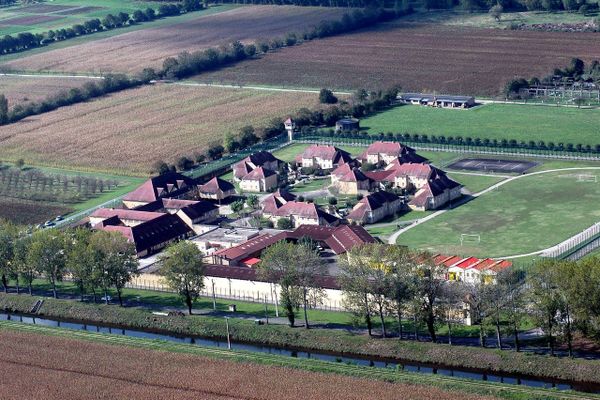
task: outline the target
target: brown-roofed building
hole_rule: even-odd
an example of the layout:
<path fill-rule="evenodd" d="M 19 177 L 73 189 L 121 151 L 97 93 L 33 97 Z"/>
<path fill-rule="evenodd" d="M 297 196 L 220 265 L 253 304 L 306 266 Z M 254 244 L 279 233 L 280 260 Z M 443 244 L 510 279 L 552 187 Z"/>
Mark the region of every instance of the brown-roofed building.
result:
<path fill-rule="evenodd" d="M 286 218 L 290 219 L 295 228 L 304 225 L 315 225 L 334 226 L 339 224 L 339 219 L 333 215 L 329 214 L 322 210 L 315 203 L 299 202 L 294 200 L 290 201 L 280 202 L 281 198 L 272 197 L 265 203 L 263 200 L 262 207 L 263 217 L 267 218 L 275 224 L 282 218 Z"/>
<path fill-rule="evenodd" d="M 123 209 L 103 208 L 99 208 L 92 213 L 89 217 L 90 226 L 94 227 L 104 221 L 115 217 L 119 219 L 123 225 L 131 227 L 157 218 L 165 214 L 164 213 L 148 211 L 143 211 Z"/>
<path fill-rule="evenodd" d="M 392 193 L 384 191 L 378 191 L 364 197 L 356 204 L 346 218 L 350 221 L 360 224 L 371 224 L 381 220 L 388 216 L 393 215 L 400 211 L 404 205 L 400 197 Z"/>
<path fill-rule="evenodd" d="M 267 192 L 277 187 L 279 183 L 279 176 L 275 171 L 262 167 L 258 167 L 241 178 L 240 185 L 240 189 L 244 191 L 257 193 L 262 192 Z"/>
<path fill-rule="evenodd" d="M 235 180 L 239 181 L 254 170 L 260 167 L 273 171 L 278 171 L 283 162 L 275 157 L 270 152 L 264 151 L 260 151 L 245 158 L 232 166 L 234 178 Z"/>
<path fill-rule="evenodd" d="M 234 185 L 229 182 L 224 180 L 217 177 L 215 177 L 210 180 L 204 184 L 198 186 L 198 194 L 200 198 L 202 198 L 214 200 L 221 201 L 235 194 L 235 189 Z"/>
<path fill-rule="evenodd" d="M 276 212 L 279 208 L 288 202 L 297 200 L 295 195 L 284 190 L 278 190 L 271 194 L 262 200 L 260 204 L 263 213 L 272 214 Z"/>
<path fill-rule="evenodd" d="M 126 207 L 132 209 L 155 201 L 162 198 L 181 198 L 190 190 L 194 187 L 194 180 L 179 173 L 172 172 L 151 178 L 136 189 L 124 196 L 123 203 Z"/>
<path fill-rule="evenodd" d="M 352 195 L 356 195 L 360 193 L 366 193 L 371 189 L 374 182 L 359 169 L 348 164 L 343 164 L 335 169 L 332 173 L 331 176 L 332 185 L 337 189 L 340 194 Z"/>
<path fill-rule="evenodd" d="M 306 148 L 301 154 L 296 157 L 296 161 L 302 168 L 319 168 L 325 170 L 331 170 L 345 163 L 351 163 L 354 161 L 350 153 L 333 146 L 327 145 L 320 145 L 314 144 Z"/>
<path fill-rule="evenodd" d="M 409 162 L 416 163 L 422 163 L 428 161 L 423 157 L 419 156 L 414 149 L 397 142 L 390 142 L 378 141 L 373 143 L 363 152 L 359 158 L 364 162 L 367 162 L 373 164 L 380 164 L 378 163 L 388 164 L 396 160 L 398 160 L 403 163 Z"/>
<path fill-rule="evenodd" d="M 462 194 L 461 191 L 462 185 L 454 181 L 443 174 L 428 182 L 418 190 L 413 198 L 408 204 L 411 209 L 419 211 L 423 211 L 432 209 L 436 209 L 455 199 L 459 198 Z"/>
<path fill-rule="evenodd" d="M 132 226 L 127 226 L 119 222 L 118 217 L 114 217 L 111 225 L 100 224 L 97 229 L 119 232 L 131 242 L 134 243 L 138 257 L 144 257 L 155 253 L 161 250 L 171 243 L 177 241 L 185 239 L 193 235 L 192 229 L 180 218 L 176 215 L 167 213 L 142 223 Z"/>
<path fill-rule="evenodd" d="M 347 226 L 347 225 L 335 227 L 317 226 L 309 226 L 303 225 L 290 232 L 281 232 L 277 234 L 264 234 L 253 238 L 244 243 L 230 248 L 220 250 L 212 254 L 212 263 L 217 264 L 234 266 L 247 265 L 246 262 L 250 262 L 255 266 L 256 260 L 260 261 L 261 254 L 268 247 L 282 240 L 291 241 L 295 242 L 304 237 L 308 237 L 326 247 L 331 249 L 334 253 L 338 255 L 350 250 L 353 246 L 369 243 L 375 243 L 376 239 L 371 236 L 365 229 L 360 226 Z"/>

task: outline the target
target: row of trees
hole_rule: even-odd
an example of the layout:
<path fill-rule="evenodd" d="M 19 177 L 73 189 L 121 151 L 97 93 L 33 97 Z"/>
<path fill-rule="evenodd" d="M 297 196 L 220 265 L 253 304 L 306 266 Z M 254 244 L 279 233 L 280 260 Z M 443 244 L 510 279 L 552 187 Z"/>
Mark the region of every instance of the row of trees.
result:
<path fill-rule="evenodd" d="M 53 296 L 57 298 L 57 284 L 67 277 L 75 283 L 83 300 L 85 294 L 92 293 L 95 302 L 99 293 L 104 293 L 104 299 L 108 304 L 108 290 L 112 288 L 116 290 L 121 305 L 123 305 L 122 290 L 125 286 L 137 273 L 138 264 L 134 246 L 118 232 L 92 231 L 83 228 L 62 230 L 56 229 L 39 230 L 30 234 L 9 223 L 3 223 L 0 227 L 0 274 L 4 291 L 8 291 L 9 279 L 15 282 L 17 293 L 21 293 L 21 285 L 26 286 L 31 296 L 34 279 L 45 276 L 52 288 Z"/>
<path fill-rule="evenodd" d="M 519 332 L 525 320 L 529 319 L 544 331 L 552 355 L 558 338 L 563 338 L 571 355 L 573 350 L 573 335 L 575 331 L 590 337 L 600 337 L 600 294 L 597 289 L 600 285 L 600 259 L 590 258 L 577 262 L 548 259 L 537 263 L 526 273 L 513 269 L 502 270 L 493 278 L 484 278 L 474 283 L 466 283 L 462 281 L 448 281 L 446 268 L 435 264 L 429 254 L 412 252 L 402 247 L 375 244 L 354 247 L 341 264 L 342 274 L 340 281 L 345 294 L 346 308 L 364 319 L 371 334 L 372 318 L 378 317 L 382 327 L 382 336 L 387 336 L 386 316 L 396 316 L 398 320 L 398 337 L 403 338 L 402 320 L 405 315 L 412 315 L 416 338 L 418 325 L 425 324 L 432 340 L 436 341 L 436 328 L 443 324 L 447 324 L 450 344 L 452 339 L 452 323 L 462 318 L 463 310 L 467 310 L 474 324 L 479 325 L 481 347 L 486 345 L 486 329 L 491 326 L 495 330 L 497 347 L 502 348 L 503 335 L 511 334 L 516 352 L 520 350 Z"/>
<path fill-rule="evenodd" d="M 58 108 L 82 102 L 126 89 L 137 87 L 146 84 L 156 77 L 154 70 L 150 69 L 146 69 L 141 73 L 134 77 L 129 77 L 123 74 L 108 74 L 102 79 L 95 82 L 87 82 L 80 88 L 73 88 L 61 91 L 59 93 L 50 95 L 41 101 L 22 104 L 17 104 L 10 109 L 5 96 L 0 94 L 0 125 L 16 122 L 30 116 L 52 111 Z"/>
<path fill-rule="evenodd" d="M 547 259 L 536 264 L 526 273 L 513 269 L 504 270 L 473 283 L 448 280 L 446 267 L 437 265 L 430 254 L 413 252 L 403 247 L 380 244 L 369 244 L 354 247 L 340 261 L 341 275 L 339 279 L 344 295 L 344 306 L 366 324 L 369 334 L 373 334 L 374 319 L 379 319 L 382 337 L 389 336 L 389 317 L 397 318 L 398 338 L 406 337 L 403 327 L 407 319 L 411 319 L 415 339 L 419 334 L 419 328 L 424 325 L 433 341 L 437 341 L 437 330 L 444 324 L 448 328 L 448 342 L 452 344 L 452 330 L 454 325 L 462 322 L 466 311 L 474 324 L 479 326 L 481 346 L 485 346 L 489 329 L 494 331 L 498 348 L 503 348 L 503 337 L 511 334 L 516 352 L 521 349 L 519 333 L 526 320 L 544 331 L 552 355 L 559 338 L 563 338 L 571 355 L 574 331 L 590 337 L 600 337 L 600 294 L 597 289 L 600 285 L 600 260 L 592 258 L 576 262 Z M 306 309 L 319 303 L 324 295 L 318 284 L 318 276 L 325 274 L 326 267 L 319 255 L 315 243 L 303 237 L 297 244 L 281 241 L 264 251 L 258 272 L 263 279 L 281 285 L 280 300 L 291 326 L 295 324 L 296 310 L 303 309 L 305 327 L 309 327 Z"/>
<path fill-rule="evenodd" d="M 396 17 L 396 13 L 380 9 L 367 9 L 365 10 L 355 10 L 351 13 L 345 13 L 339 21 L 322 21 L 316 26 L 300 34 L 291 32 L 282 38 L 275 38 L 269 41 L 259 41 L 255 43 L 245 45 L 238 41 L 234 42 L 228 46 L 223 46 L 190 53 L 184 52 L 175 57 L 170 57 L 164 60 L 162 69 L 158 75 L 167 79 L 181 79 L 250 58 L 260 53 L 264 54 L 286 46 L 293 46 L 302 42 L 335 35 L 366 27 L 376 23 L 388 20 Z"/>
<path fill-rule="evenodd" d="M 82 23 L 76 24 L 69 28 L 63 28 L 42 33 L 36 33 L 22 32 L 15 36 L 7 35 L 0 39 L 0 54 L 7 54 L 26 50 L 46 45 L 53 42 L 66 40 L 74 37 L 92 34 L 98 32 L 115 29 L 128 25 L 132 25 L 154 20 L 160 18 L 179 15 L 183 13 L 204 9 L 204 4 L 199 0 L 186 0 L 180 4 L 168 4 L 160 5 L 157 12 L 152 8 L 148 8 L 144 10 L 136 10 L 130 15 L 124 12 L 120 12 L 117 14 L 107 14 L 104 18 L 100 19 L 96 18 L 88 20 Z"/>
<path fill-rule="evenodd" d="M 476 138 L 457 136 L 431 135 L 422 134 L 398 133 L 389 132 L 372 135 L 365 131 L 345 132 L 336 133 L 332 130 L 321 131 L 311 128 L 306 128 L 301 131 L 301 136 L 312 138 L 316 137 L 339 138 L 363 140 L 365 139 L 370 140 L 374 139 L 412 143 L 433 144 L 506 149 L 523 149 L 541 151 L 592 153 L 600 153 L 600 144 L 595 145 L 566 143 L 560 142 L 559 143 L 540 141 L 518 141 L 514 139 L 500 139 Z"/>

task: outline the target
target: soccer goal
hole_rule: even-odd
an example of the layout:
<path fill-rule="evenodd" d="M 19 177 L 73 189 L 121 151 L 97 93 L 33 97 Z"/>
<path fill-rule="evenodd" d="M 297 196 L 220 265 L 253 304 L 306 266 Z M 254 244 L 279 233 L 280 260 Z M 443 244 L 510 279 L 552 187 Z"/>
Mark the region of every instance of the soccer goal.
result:
<path fill-rule="evenodd" d="M 592 182 L 597 183 L 597 175 L 587 174 L 577 174 L 577 181 L 580 182 Z"/>
<path fill-rule="evenodd" d="M 481 239 L 479 234 L 461 234 L 460 239 L 460 243 L 462 247 L 464 243 L 475 243 L 479 244 L 481 240 Z"/>

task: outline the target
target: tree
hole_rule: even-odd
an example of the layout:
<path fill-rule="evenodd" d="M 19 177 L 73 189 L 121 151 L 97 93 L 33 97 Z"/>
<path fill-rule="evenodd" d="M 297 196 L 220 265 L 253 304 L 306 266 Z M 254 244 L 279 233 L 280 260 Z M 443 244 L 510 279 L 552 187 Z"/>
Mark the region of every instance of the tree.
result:
<path fill-rule="evenodd" d="M 25 163 L 25 161 L 21 158 L 19 159 L 15 162 L 15 167 L 16 167 L 20 169 L 22 169 L 24 167 Z"/>
<path fill-rule="evenodd" d="M 366 162 L 362 164 L 361 169 L 364 172 L 368 172 L 372 171 L 376 169 L 376 165 L 372 163 Z"/>
<path fill-rule="evenodd" d="M 522 274 L 518 271 L 514 269 L 509 269 L 501 271 L 496 278 L 497 284 L 501 287 L 505 297 L 504 313 L 507 320 L 512 329 L 515 351 L 520 351 L 520 347 L 519 332 L 525 311 L 524 296 L 525 292 L 523 282 Z"/>
<path fill-rule="evenodd" d="M 8 291 L 8 280 L 10 277 L 15 275 L 14 270 L 13 257 L 14 259 L 14 245 L 16 238 L 16 229 L 11 223 L 2 223 L 0 226 L 0 273 L 3 287 L 6 294 Z"/>
<path fill-rule="evenodd" d="M 501 19 L 501 17 L 504 10 L 503 9 L 502 5 L 498 4 L 492 6 L 489 11 L 490 16 L 492 16 L 498 23 Z"/>
<path fill-rule="evenodd" d="M 78 288 L 80 293 L 80 298 L 83 302 L 86 291 L 93 286 L 94 278 L 94 270 L 96 262 L 95 255 L 89 244 L 91 233 L 88 229 L 76 229 L 73 234 L 72 246 L 67 256 L 66 267 L 70 274 L 73 281 Z"/>
<path fill-rule="evenodd" d="M 243 200 L 237 200 L 233 202 L 232 201 L 230 208 L 231 206 L 231 210 L 235 213 L 238 213 L 242 211 L 244 207 L 244 203 Z"/>
<path fill-rule="evenodd" d="M 96 255 L 95 259 L 97 264 L 96 273 L 97 278 L 103 289 L 105 297 L 105 301 L 108 305 L 108 288 L 114 287 L 117 292 L 120 305 L 123 307 L 122 290 L 129 281 L 137 274 L 138 264 L 134 245 L 118 232 L 96 231 L 90 239 L 90 245 Z"/>
<path fill-rule="evenodd" d="M 293 228 L 293 224 L 291 220 L 290 219 L 285 217 L 282 217 L 278 219 L 276 225 L 278 229 L 284 230 L 288 230 Z"/>
<path fill-rule="evenodd" d="M 204 268 L 202 260 L 202 254 L 196 245 L 188 241 L 182 241 L 168 247 L 165 252 L 160 258 L 161 267 L 160 272 L 169 287 L 178 293 L 188 307 L 188 312 L 191 316 L 193 303 L 197 300 L 204 285 Z"/>
<path fill-rule="evenodd" d="M 559 261 L 549 259 L 535 263 L 528 273 L 527 282 L 529 286 L 529 296 L 534 318 L 544 331 L 551 354 L 554 355 L 555 345 L 555 335 L 558 331 L 560 319 L 564 305 L 562 296 L 558 289 L 556 281 L 558 275 L 556 272 L 556 266 Z"/>
<path fill-rule="evenodd" d="M 403 335 L 403 316 L 408 306 L 410 300 L 414 298 L 415 284 L 414 275 L 410 272 L 416 263 L 411 254 L 405 247 L 397 246 L 392 246 L 391 249 L 390 259 L 394 261 L 388 275 L 389 285 L 390 309 L 396 314 L 398 321 L 398 330 L 399 338 L 402 339 Z"/>
<path fill-rule="evenodd" d="M 0 94 L 0 125 L 6 124 L 8 121 L 8 101 L 4 94 Z"/>
<path fill-rule="evenodd" d="M 36 270 L 34 266 L 28 262 L 28 251 L 31 241 L 31 235 L 26 234 L 19 235 L 14 244 L 13 257 L 14 270 L 17 274 L 17 293 L 19 293 L 18 279 L 20 276 L 27 285 L 30 296 L 33 294 L 32 283 L 36 276 Z"/>
<path fill-rule="evenodd" d="M 152 171 L 159 174 L 159 175 L 163 175 L 169 173 L 171 169 L 170 168 L 168 164 L 161 160 L 157 161 L 153 164 Z"/>
<path fill-rule="evenodd" d="M 323 88 L 322 90 L 321 88 L 319 95 L 319 99 L 320 103 L 325 104 L 334 104 L 338 102 L 338 100 L 331 90 Z"/>
<path fill-rule="evenodd" d="M 178 159 L 177 164 L 177 168 L 181 171 L 185 171 L 191 169 L 193 165 L 193 161 L 187 157 L 183 156 Z"/>
<path fill-rule="evenodd" d="M 250 208 L 255 209 L 256 209 L 259 203 L 259 200 L 257 196 L 253 194 L 251 194 L 246 198 L 246 202 Z"/>
<path fill-rule="evenodd" d="M 53 297 L 57 299 L 57 290 L 56 288 L 57 282 L 62 281 L 65 273 L 67 240 L 64 233 L 57 229 L 45 229 L 33 233 L 29 247 L 27 257 L 27 262 L 33 266 L 38 273 L 44 274 L 52 286 Z"/>
<path fill-rule="evenodd" d="M 282 241 L 270 247 L 263 253 L 262 260 L 259 266 L 259 275 L 271 282 L 277 282 L 281 287 L 281 300 L 291 326 L 294 326 L 294 309 L 302 304 L 305 323 L 305 328 L 310 328 L 307 311 L 311 298 L 318 302 L 323 293 L 315 283 L 315 278 L 325 273 L 326 267 L 318 252 L 309 246 L 301 243 L 296 244 Z"/>
<path fill-rule="evenodd" d="M 439 318 L 439 303 L 443 297 L 445 281 L 444 276 L 445 271 L 442 266 L 436 264 L 430 254 L 426 253 L 420 253 L 415 257 L 420 262 L 415 271 L 416 287 L 416 297 L 420 304 L 419 312 L 421 317 L 425 322 L 429 333 L 433 342 L 437 341 L 435 327 L 436 323 Z"/>
<path fill-rule="evenodd" d="M 481 347 L 486 347 L 485 316 L 486 318 L 485 310 L 486 306 L 485 301 L 485 285 L 482 279 L 478 282 L 467 284 L 465 286 L 465 301 L 469 308 L 471 323 L 479 326 L 479 341 Z"/>

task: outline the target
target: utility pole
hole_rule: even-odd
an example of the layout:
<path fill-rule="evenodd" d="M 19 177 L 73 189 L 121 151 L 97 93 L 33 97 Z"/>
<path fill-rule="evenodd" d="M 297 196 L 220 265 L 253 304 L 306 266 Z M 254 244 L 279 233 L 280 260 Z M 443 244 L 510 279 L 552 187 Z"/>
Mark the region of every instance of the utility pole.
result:
<path fill-rule="evenodd" d="M 213 310 L 216 311 L 216 303 L 215 288 L 215 284 L 214 279 L 211 280 L 212 284 L 212 292 L 213 306 Z"/>
<path fill-rule="evenodd" d="M 231 350 L 231 346 L 230 333 L 228 321 L 229 317 L 225 317 L 226 323 L 227 341 L 228 349 Z"/>

